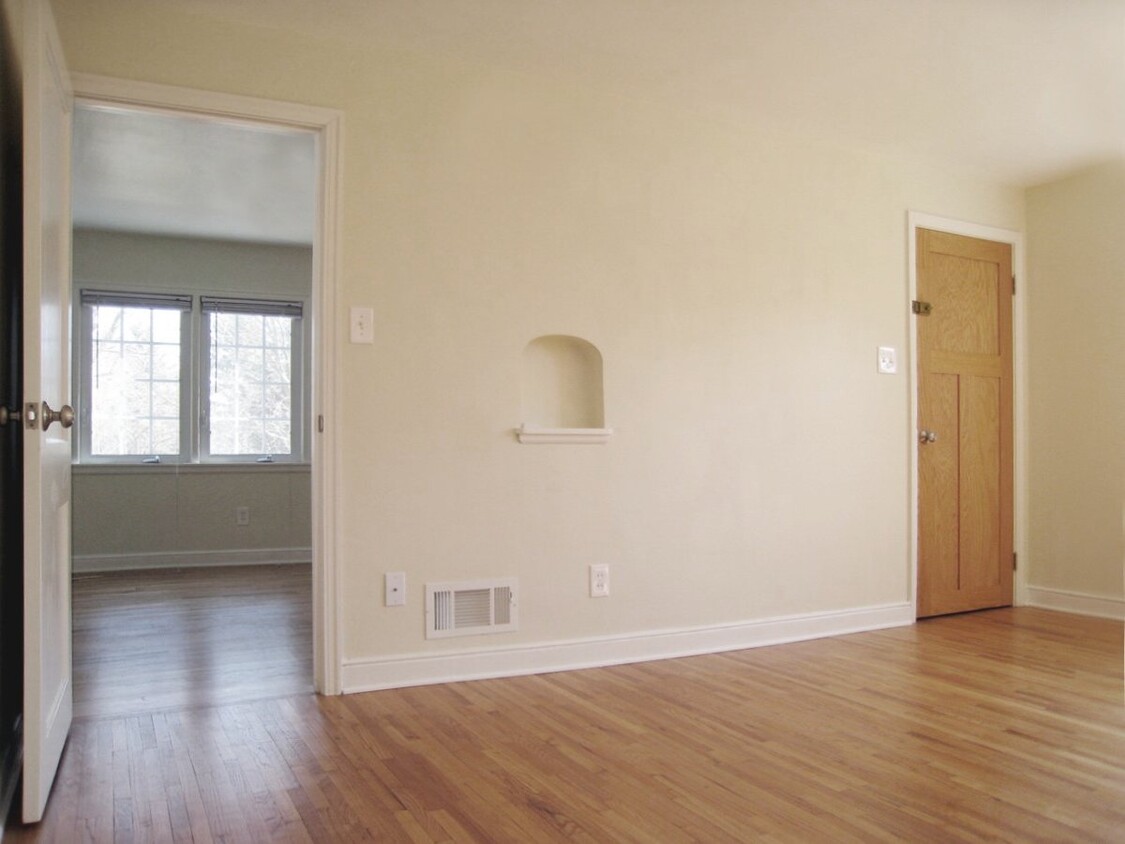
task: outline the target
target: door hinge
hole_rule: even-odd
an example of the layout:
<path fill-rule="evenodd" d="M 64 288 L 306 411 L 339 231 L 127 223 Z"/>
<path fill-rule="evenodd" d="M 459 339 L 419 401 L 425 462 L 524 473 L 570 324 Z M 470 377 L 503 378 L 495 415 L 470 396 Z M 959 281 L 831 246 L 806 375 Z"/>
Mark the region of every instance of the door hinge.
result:
<path fill-rule="evenodd" d="M 1014 571 L 1018 569 L 1018 554 L 1015 552 L 1013 552 L 1012 557 L 1012 566 Z"/>
<path fill-rule="evenodd" d="M 323 434 L 324 428 L 324 415 L 318 415 L 317 420 L 317 431 Z"/>
<path fill-rule="evenodd" d="M 1012 295 L 1014 296 L 1016 293 L 1016 276 L 1014 273 L 1012 276 Z"/>
<path fill-rule="evenodd" d="M 932 303 L 917 300 L 913 300 L 911 306 L 912 313 L 918 315 L 929 315 L 932 310 Z"/>

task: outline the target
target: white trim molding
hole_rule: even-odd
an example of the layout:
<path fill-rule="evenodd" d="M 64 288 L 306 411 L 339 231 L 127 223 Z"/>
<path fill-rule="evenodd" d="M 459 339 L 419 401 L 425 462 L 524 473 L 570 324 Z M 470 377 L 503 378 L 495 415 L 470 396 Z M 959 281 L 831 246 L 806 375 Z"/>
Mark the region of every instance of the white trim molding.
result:
<path fill-rule="evenodd" d="M 311 468 L 310 463 L 285 462 L 263 463 L 237 463 L 233 462 L 215 463 L 172 463 L 148 464 L 138 463 L 73 463 L 71 469 L 73 476 L 101 477 L 108 476 L 140 476 L 166 474 L 179 476 L 217 474 L 223 475 L 296 474 L 310 474 Z"/>
<path fill-rule="evenodd" d="M 613 434 L 613 428 L 541 428 L 529 426 L 525 423 L 515 430 L 520 444 L 605 444 Z"/>
<path fill-rule="evenodd" d="M 910 303 L 917 294 L 917 229 L 922 228 L 1010 244 L 1012 248 L 1013 271 L 1017 279 L 1016 294 L 1013 298 L 1013 447 L 1014 451 L 1013 508 L 1014 525 L 1013 548 L 1021 562 L 1029 559 L 1027 534 L 1028 516 L 1027 468 L 1028 448 L 1028 420 L 1027 271 L 1024 233 L 1018 231 L 958 220 L 910 210 L 907 215 L 908 261 L 908 287 L 904 310 L 909 328 L 910 363 L 907 369 L 910 401 L 910 556 L 911 576 L 910 599 L 916 607 L 917 602 L 919 481 L 915 433 L 918 429 L 917 376 L 914 363 L 917 359 L 917 339 L 916 320 L 910 318 Z M 1014 602 L 1017 606 L 1027 603 L 1026 565 L 1020 565 L 1014 573 Z"/>
<path fill-rule="evenodd" d="M 1125 598 L 1118 596 L 1108 596 L 1033 586 L 1026 587 L 1026 605 L 1041 608 L 1082 615 L 1125 621 Z"/>
<path fill-rule="evenodd" d="M 315 689 L 322 694 L 340 693 L 340 600 L 336 556 L 337 541 L 336 490 L 337 439 L 336 398 L 336 294 L 340 284 L 341 208 L 344 115 L 335 109 L 78 73 L 71 75 L 76 100 L 175 114 L 190 113 L 209 118 L 268 124 L 315 133 L 318 159 L 317 209 L 313 251 L 312 316 L 312 435 L 311 459 L 312 469 L 313 669 Z"/>
<path fill-rule="evenodd" d="M 590 668 L 709 654 L 909 625 L 916 621 L 912 602 L 853 609 L 773 618 L 730 625 L 664 630 L 627 635 L 560 641 L 492 649 L 424 652 L 383 658 L 375 657 L 343 660 L 342 691 L 347 693 Z"/>
<path fill-rule="evenodd" d="M 255 565 L 311 563 L 312 557 L 312 548 L 278 548 L 274 549 L 231 549 L 200 551 L 75 555 L 72 559 L 72 571 L 76 574 L 129 570 Z"/>

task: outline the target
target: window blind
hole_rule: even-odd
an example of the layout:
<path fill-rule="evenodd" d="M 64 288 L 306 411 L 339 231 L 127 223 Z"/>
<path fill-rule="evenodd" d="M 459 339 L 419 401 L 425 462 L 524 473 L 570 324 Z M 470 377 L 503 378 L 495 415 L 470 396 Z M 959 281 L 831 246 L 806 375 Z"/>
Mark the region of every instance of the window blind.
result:
<path fill-rule="evenodd" d="M 202 296 L 201 301 L 201 308 L 203 313 L 220 313 L 251 314 L 269 316 L 281 316 L 295 318 L 301 318 L 303 314 L 303 304 L 295 301 Z"/>
<path fill-rule="evenodd" d="M 114 292 L 83 289 L 81 293 L 81 301 L 82 305 L 121 307 L 143 307 L 190 311 L 192 304 L 192 296 L 179 294 Z"/>

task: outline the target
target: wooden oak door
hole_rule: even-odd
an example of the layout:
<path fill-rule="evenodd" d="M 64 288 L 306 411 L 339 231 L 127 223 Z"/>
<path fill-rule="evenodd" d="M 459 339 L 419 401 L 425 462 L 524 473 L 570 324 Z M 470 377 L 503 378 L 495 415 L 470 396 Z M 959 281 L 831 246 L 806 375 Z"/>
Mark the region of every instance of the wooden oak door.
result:
<path fill-rule="evenodd" d="M 918 617 L 1011 605 L 1013 592 L 1013 508 L 1012 265 L 1010 245 L 919 228 L 917 235 L 917 294 L 921 312 L 917 316 L 918 360 L 918 454 L 919 482 Z"/>

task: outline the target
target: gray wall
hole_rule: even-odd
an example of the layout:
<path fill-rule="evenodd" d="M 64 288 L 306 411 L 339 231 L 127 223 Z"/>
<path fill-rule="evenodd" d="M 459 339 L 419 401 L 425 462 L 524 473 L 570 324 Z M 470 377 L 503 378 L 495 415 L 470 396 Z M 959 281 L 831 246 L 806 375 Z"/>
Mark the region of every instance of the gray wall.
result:
<path fill-rule="evenodd" d="M 75 572 L 123 568 L 309 561 L 311 540 L 310 472 L 308 465 L 248 465 L 198 466 L 75 466 L 73 492 L 73 552 Z M 195 293 L 221 291 L 307 297 L 311 287 L 311 248 L 192 239 L 92 230 L 74 231 L 74 287 L 171 289 Z M 238 507 L 250 508 L 250 524 L 238 526 L 235 513 Z"/>
<path fill-rule="evenodd" d="M 108 287 L 124 286 L 197 292 L 228 290 L 250 293 L 308 296 L 311 289 L 312 267 L 312 249 L 307 246 L 275 245 L 161 236 L 76 228 L 73 240 L 73 274 L 75 286 Z"/>
<path fill-rule="evenodd" d="M 308 466 L 277 465 L 261 467 L 209 466 L 92 466 L 76 467 L 73 480 L 73 555 L 75 572 L 171 566 L 290 562 L 310 561 L 311 526 L 310 475 Z M 237 525 L 236 511 L 240 506 L 249 508 L 249 525 Z"/>

